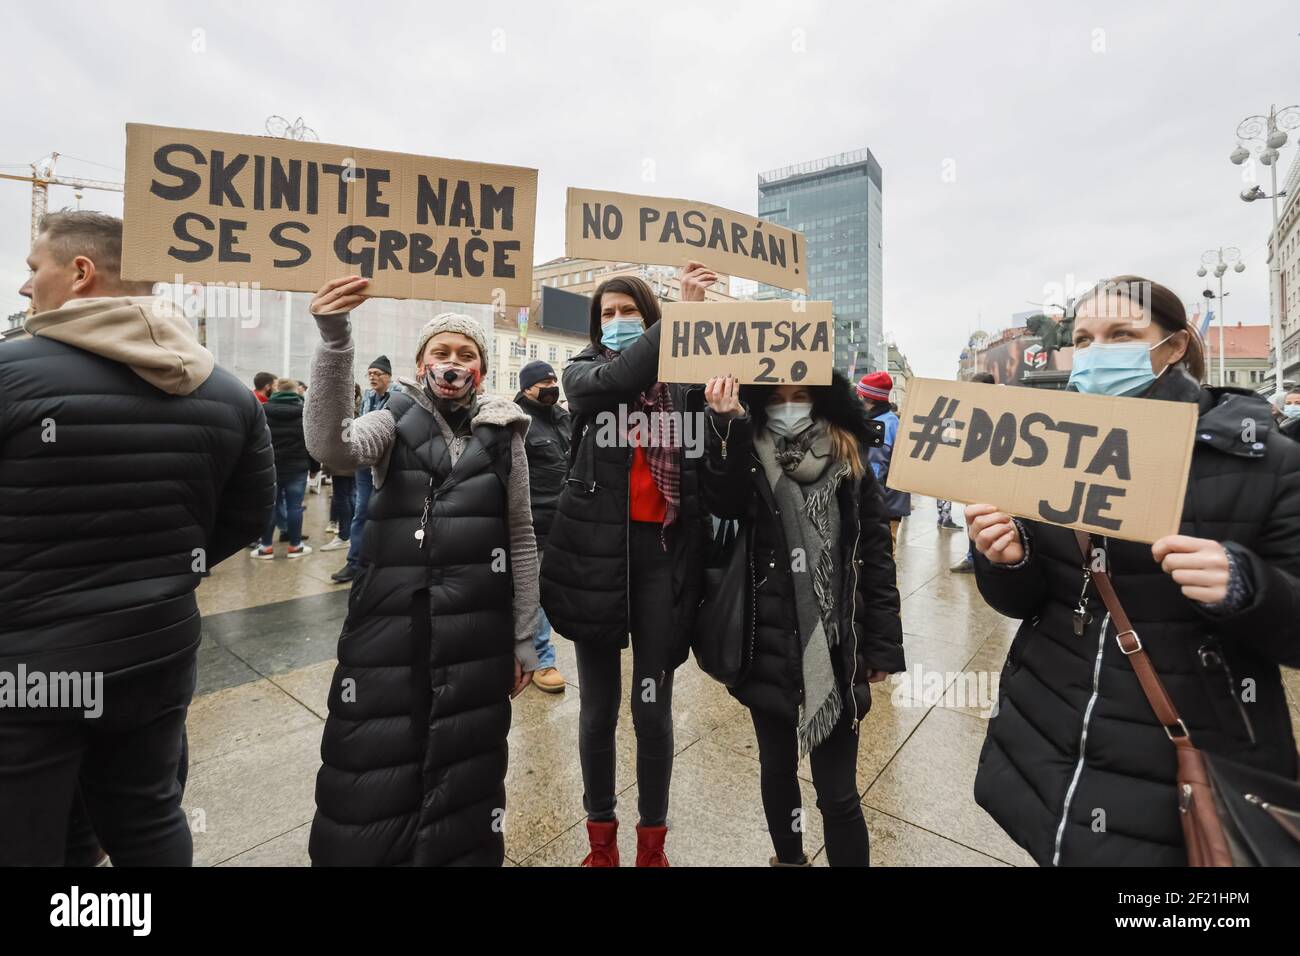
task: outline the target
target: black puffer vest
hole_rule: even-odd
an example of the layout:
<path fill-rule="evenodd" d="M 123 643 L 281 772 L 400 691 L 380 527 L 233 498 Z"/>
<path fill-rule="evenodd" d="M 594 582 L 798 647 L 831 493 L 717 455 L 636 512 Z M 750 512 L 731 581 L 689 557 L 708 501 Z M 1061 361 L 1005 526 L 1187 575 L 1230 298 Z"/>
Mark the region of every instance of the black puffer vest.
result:
<path fill-rule="evenodd" d="M 456 464 L 431 412 L 408 393 L 393 393 L 388 408 L 397 420 L 397 435 L 382 485 L 371 496 L 362 552 L 363 570 L 353 583 L 329 699 L 310 848 L 314 865 L 501 865 L 504 854 L 502 829 L 514 664 L 513 621 L 506 486 L 510 464 L 511 428 L 478 423 Z M 416 536 L 427 494 L 433 499 L 422 545 Z"/>

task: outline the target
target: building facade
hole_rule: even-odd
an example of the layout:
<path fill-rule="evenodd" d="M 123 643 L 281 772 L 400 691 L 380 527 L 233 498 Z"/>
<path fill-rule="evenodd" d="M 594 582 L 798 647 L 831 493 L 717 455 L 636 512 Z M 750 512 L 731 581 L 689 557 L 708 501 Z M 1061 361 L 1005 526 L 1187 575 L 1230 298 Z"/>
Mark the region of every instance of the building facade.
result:
<path fill-rule="evenodd" d="M 1270 364 L 1270 328 L 1269 324 L 1244 325 L 1240 322 L 1235 325 L 1226 325 L 1223 331 L 1224 345 L 1223 349 L 1225 380 L 1223 384 L 1260 391 L 1272 380 Z M 1210 326 L 1205 336 L 1206 356 L 1206 382 L 1215 385 L 1220 384 L 1219 333 L 1217 322 Z"/>
<path fill-rule="evenodd" d="M 835 367 L 850 377 L 886 368 L 888 358 L 883 336 L 883 307 L 882 174 L 880 165 L 868 148 L 761 173 L 758 178 L 758 217 L 805 234 L 809 275 L 807 299 L 833 302 Z M 760 285 L 756 299 L 792 297 L 791 292 Z"/>
<path fill-rule="evenodd" d="M 1273 256 L 1277 255 L 1280 268 L 1280 299 L 1283 381 L 1284 385 L 1300 385 L 1300 150 L 1297 150 L 1281 188 L 1286 192 L 1285 204 L 1280 214 L 1277 235 L 1269 234 L 1268 252 L 1270 269 L 1273 263 Z M 1274 287 L 1270 277 L 1270 309 L 1279 308 L 1278 290 Z M 1265 381 L 1269 395 L 1273 392 L 1271 371 Z"/>
<path fill-rule="evenodd" d="M 637 276 L 647 281 L 663 301 L 680 301 L 679 267 L 661 266 L 560 257 L 534 266 L 532 296 L 534 307 L 540 301 L 541 287 L 546 285 L 573 293 L 590 296 L 602 281 L 618 276 Z M 719 274 L 718 281 L 706 290 L 706 301 L 732 301 L 729 276 Z"/>
<path fill-rule="evenodd" d="M 893 382 L 893 388 L 889 399 L 901 410 L 905 402 L 908 384 L 913 376 L 910 364 L 895 342 L 886 340 L 887 356 L 887 370 Z"/>

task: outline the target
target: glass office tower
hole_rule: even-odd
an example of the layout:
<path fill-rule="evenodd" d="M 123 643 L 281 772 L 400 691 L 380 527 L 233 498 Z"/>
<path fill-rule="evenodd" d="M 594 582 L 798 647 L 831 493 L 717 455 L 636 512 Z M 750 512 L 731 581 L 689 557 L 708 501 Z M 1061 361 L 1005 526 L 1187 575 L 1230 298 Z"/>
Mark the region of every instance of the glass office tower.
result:
<path fill-rule="evenodd" d="M 882 263 L 882 169 L 868 148 L 761 173 L 758 178 L 758 216 L 805 234 L 809 267 L 808 299 L 833 301 L 835 317 L 835 367 L 851 377 L 886 368 L 887 360 L 883 336 Z M 791 293 L 760 284 L 756 299 L 791 297 Z"/>

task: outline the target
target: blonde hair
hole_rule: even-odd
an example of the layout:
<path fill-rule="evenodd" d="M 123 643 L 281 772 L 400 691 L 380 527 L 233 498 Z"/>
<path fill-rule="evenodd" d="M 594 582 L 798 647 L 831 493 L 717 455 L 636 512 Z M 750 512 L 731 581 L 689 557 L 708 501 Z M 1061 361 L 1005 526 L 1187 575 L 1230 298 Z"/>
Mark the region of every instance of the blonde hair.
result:
<path fill-rule="evenodd" d="M 274 392 L 292 391 L 296 391 L 300 384 L 297 380 L 289 378 L 277 378 L 272 387 Z"/>
<path fill-rule="evenodd" d="M 830 443 L 831 452 L 834 459 L 847 465 L 854 481 L 860 480 L 864 476 L 866 467 L 863 461 L 858 440 L 846 429 L 827 420 L 823 420 Z"/>

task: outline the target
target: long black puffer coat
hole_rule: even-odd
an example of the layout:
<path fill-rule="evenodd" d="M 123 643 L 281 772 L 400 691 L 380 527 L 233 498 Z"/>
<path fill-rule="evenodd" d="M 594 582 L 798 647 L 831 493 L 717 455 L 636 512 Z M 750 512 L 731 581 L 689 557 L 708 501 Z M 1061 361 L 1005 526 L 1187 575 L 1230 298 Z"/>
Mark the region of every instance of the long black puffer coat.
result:
<path fill-rule="evenodd" d="M 1009 571 L 976 556 L 977 585 L 990 605 L 1007 616 L 1024 619 L 1003 668 L 997 711 L 990 723 L 975 784 L 975 799 L 1041 865 L 1185 865 L 1186 856 L 1179 818 L 1174 747 L 1153 714 L 1094 586 L 1089 588 L 1090 625 L 1076 638 L 1072 614 L 1083 585 L 1082 560 L 1073 530 L 1026 520 L 1028 556 L 1025 566 Z M 1180 533 L 1222 542 L 1253 582 L 1253 597 L 1243 609 L 1218 616 L 1183 596 L 1178 585 L 1154 562 L 1149 545 L 1093 536 L 1094 546 L 1103 546 L 1118 596 L 1186 724 L 1195 746 L 1296 779 L 1296 749 L 1278 665 L 1300 666 L 1300 447 L 1277 434 L 1266 403 L 1241 389 L 1201 388 L 1179 367 L 1158 379 L 1147 398 L 1198 402 L 1200 413 Z M 1242 441 L 1244 418 L 1256 420 L 1255 443 Z"/>
<path fill-rule="evenodd" d="M 516 405 L 500 399 L 474 416 L 472 435 L 455 465 L 424 397 L 395 391 L 387 407 L 397 420 L 397 434 L 383 481 L 371 496 L 363 546 L 364 566 L 352 587 L 331 687 L 309 851 L 314 865 L 501 865 L 504 855 L 502 824 L 515 657 L 511 575 L 498 562 L 510 553 L 506 483 L 509 474 L 511 429 L 526 420 Z M 422 547 L 415 537 L 432 474 L 434 501 Z"/>
<path fill-rule="evenodd" d="M 628 578 L 629 472 L 634 450 L 624 442 L 596 440 L 604 421 L 617 422 L 620 408 L 636 410 L 635 397 L 657 381 L 660 323 L 654 324 L 639 339 L 611 361 L 592 345 L 575 356 L 562 375 L 574 420 L 574 440 L 569 477 L 550 530 L 541 569 L 541 603 L 555 630 L 567 639 L 628 646 Z M 673 667 L 683 662 L 689 651 L 689 630 L 698 604 L 708 520 L 698 501 L 698 459 L 688 452 L 681 456 L 679 518 L 666 530 L 665 541 L 673 556 L 672 604 L 675 646 L 669 660 Z M 670 385 L 674 410 L 698 413 L 703 409 L 702 387 Z"/>
<path fill-rule="evenodd" d="M 746 677 L 729 692 L 747 707 L 795 722 L 802 694 L 802 662 L 789 549 L 770 484 L 753 449 L 753 429 L 765 422 L 764 387 L 746 386 L 741 394 L 751 414 L 733 420 L 710 412 L 701 485 L 705 507 L 718 518 L 735 518 L 752 527 L 752 534 L 740 537 L 751 544 L 756 584 L 754 658 Z M 890 542 L 889 518 L 880 488 L 869 466 L 860 480 L 842 480 L 837 492 L 840 524 L 836 567 L 852 569 L 841 577 L 841 591 L 837 604 L 839 633 L 852 637 L 839 643 L 839 656 L 833 659 L 843 701 L 852 700 L 857 719 L 864 718 L 871 704 L 869 670 L 905 671 L 899 597 Z M 858 439 L 864 464 L 880 430 L 871 426 L 847 382 L 836 374 L 833 386 L 814 390 L 814 418 L 831 420 L 850 431 Z M 722 435 L 727 437 L 727 456 L 722 458 Z"/>

